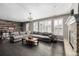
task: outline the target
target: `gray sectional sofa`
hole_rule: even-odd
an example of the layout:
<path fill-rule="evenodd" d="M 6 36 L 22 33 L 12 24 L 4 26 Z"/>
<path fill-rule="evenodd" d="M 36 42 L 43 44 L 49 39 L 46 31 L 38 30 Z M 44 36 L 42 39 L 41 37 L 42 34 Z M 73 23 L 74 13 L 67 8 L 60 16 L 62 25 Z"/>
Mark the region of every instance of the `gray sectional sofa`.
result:
<path fill-rule="evenodd" d="M 63 36 L 59 35 L 55 35 L 51 33 L 42 32 L 44 33 L 38 32 L 33 32 L 31 33 L 33 37 L 35 37 L 39 38 L 40 41 L 49 42 L 49 43 L 52 42 L 58 42 L 56 41 L 60 42 L 63 42 Z"/>
<path fill-rule="evenodd" d="M 62 38 L 62 37 L 55 35 L 54 35 L 51 33 L 45 33 L 37 32 L 34 32 L 30 33 L 31 35 L 32 36 L 39 39 L 39 41 L 50 42 L 48 43 L 52 42 L 61 41 L 61 39 L 59 40 L 56 38 Z M 19 41 L 21 41 L 23 37 L 27 36 L 27 32 L 23 31 L 25 32 L 15 32 L 11 33 L 10 38 L 10 42 L 14 42 L 12 43 Z"/>
<path fill-rule="evenodd" d="M 57 36 L 50 34 L 52 33 L 42 33 L 38 32 L 35 32 L 31 33 L 33 37 L 35 37 L 39 38 L 40 41 L 49 42 L 49 43 L 53 41 L 55 40 L 53 39 Z"/>

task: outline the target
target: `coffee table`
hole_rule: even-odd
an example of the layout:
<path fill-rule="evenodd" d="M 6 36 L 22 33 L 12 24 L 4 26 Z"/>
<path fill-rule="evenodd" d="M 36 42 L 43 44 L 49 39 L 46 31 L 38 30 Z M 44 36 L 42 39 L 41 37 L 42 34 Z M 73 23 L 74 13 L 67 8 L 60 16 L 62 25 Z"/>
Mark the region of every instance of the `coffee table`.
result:
<path fill-rule="evenodd" d="M 38 45 L 39 41 L 38 42 L 38 38 L 31 38 L 25 37 L 23 38 L 22 39 L 22 44 L 34 45 Z"/>

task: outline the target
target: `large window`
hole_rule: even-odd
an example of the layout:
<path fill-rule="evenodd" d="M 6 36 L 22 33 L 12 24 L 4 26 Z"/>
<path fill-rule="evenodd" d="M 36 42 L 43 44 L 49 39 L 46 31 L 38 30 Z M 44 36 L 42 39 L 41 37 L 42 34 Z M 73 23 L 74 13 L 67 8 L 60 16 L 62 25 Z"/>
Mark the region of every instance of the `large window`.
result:
<path fill-rule="evenodd" d="M 54 20 L 54 34 L 57 35 L 63 35 L 63 19 L 61 18 L 62 19 L 58 19 Z"/>
<path fill-rule="evenodd" d="M 51 24 L 51 20 L 43 20 L 45 21 L 40 21 L 39 24 L 39 32 L 46 32 L 51 33 L 52 31 L 51 32 L 52 25 Z"/>
<path fill-rule="evenodd" d="M 34 22 L 33 25 L 33 31 L 38 32 L 38 22 Z"/>
<path fill-rule="evenodd" d="M 26 31 L 29 31 L 29 23 L 27 23 L 26 26 Z"/>

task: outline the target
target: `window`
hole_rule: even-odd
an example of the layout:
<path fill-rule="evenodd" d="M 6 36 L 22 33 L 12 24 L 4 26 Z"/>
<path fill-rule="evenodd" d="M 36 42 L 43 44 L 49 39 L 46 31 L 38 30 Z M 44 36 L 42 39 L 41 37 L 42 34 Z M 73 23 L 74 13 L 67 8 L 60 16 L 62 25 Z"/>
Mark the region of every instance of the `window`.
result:
<path fill-rule="evenodd" d="M 63 35 L 63 19 L 58 19 L 54 20 L 54 34 L 57 35 Z"/>
<path fill-rule="evenodd" d="M 44 32 L 44 23 L 45 22 L 41 21 L 39 23 L 39 32 Z"/>
<path fill-rule="evenodd" d="M 51 20 L 43 20 L 45 21 L 40 21 L 39 24 L 39 32 L 46 32 L 51 33 L 52 32 L 51 29 L 52 25 L 51 27 Z"/>
<path fill-rule="evenodd" d="M 38 22 L 34 22 L 33 25 L 33 31 L 38 32 Z"/>
<path fill-rule="evenodd" d="M 29 31 L 29 23 L 27 23 L 26 26 L 26 31 Z"/>

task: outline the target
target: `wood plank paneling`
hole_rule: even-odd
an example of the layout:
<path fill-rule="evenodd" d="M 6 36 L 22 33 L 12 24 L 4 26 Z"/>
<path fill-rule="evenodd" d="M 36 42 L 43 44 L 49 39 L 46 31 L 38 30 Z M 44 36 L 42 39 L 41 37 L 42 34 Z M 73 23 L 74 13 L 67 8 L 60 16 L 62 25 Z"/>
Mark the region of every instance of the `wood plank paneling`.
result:
<path fill-rule="evenodd" d="M 17 31 L 21 30 L 20 27 L 21 29 L 20 23 L 15 22 L 5 21 L 0 20 L 0 30 L 9 30 L 10 27 L 15 29 L 13 30 L 15 31 L 19 30 Z"/>

